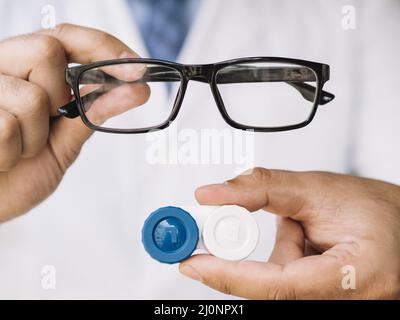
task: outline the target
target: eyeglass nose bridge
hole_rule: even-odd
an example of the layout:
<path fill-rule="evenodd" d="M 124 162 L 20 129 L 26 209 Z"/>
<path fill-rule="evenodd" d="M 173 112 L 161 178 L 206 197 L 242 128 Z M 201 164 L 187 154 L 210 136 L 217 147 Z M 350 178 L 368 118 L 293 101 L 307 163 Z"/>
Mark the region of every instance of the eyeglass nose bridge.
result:
<path fill-rule="evenodd" d="M 183 69 L 184 76 L 185 76 L 187 81 L 192 80 L 208 83 L 210 84 L 212 80 L 212 75 L 214 66 L 212 65 L 206 64 L 208 65 L 185 65 Z"/>

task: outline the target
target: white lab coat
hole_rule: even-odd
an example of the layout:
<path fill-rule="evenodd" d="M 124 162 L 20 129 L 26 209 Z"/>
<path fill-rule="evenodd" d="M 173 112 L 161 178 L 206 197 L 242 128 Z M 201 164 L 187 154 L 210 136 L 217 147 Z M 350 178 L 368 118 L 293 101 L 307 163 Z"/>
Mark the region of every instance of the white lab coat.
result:
<path fill-rule="evenodd" d="M 325 107 L 320 108 L 313 123 L 304 129 L 281 133 L 255 133 L 255 166 L 293 170 L 322 170 L 346 173 L 351 172 L 400 184 L 400 108 L 398 100 L 400 65 L 397 59 L 400 55 L 398 36 L 400 21 L 400 5 L 398 1 L 390 1 L 246 0 L 204 0 L 179 59 L 182 63 L 206 63 L 247 56 L 284 56 L 328 63 L 331 67 L 331 78 L 325 89 L 336 94 L 336 100 Z M 0 227 L 0 298 L 202 298 L 225 298 L 221 294 L 181 276 L 176 266 L 162 265 L 151 259 L 141 245 L 141 225 L 151 211 L 163 205 L 195 204 L 193 192 L 200 185 L 224 181 L 234 176 L 237 166 L 224 164 L 152 165 L 145 158 L 150 144 L 145 135 L 118 135 L 96 134 L 85 146 L 80 157 L 72 167 L 55 193 L 41 205 L 25 216 Z M 124 0 L 54 0 L 14 1 L 0 0 L 0 38 L 34 31 L 41 27 L 41 8 L 48 3 L 56 7 L 57 23 L 68 22 L 102 29 L 117 36 L 143 56 L 148 55 Z M 177 123 L 179 128 L 195 128 L 199 133 L 202 128 L 227 128 L 217 109 L 208 86 L 191 82 Z M 254 258 L 266 260 L 274 242 L 274 218 L 267 214 L 257 214 L 262 236 Z M 353 4 L 357 11 L 357 30 L 342 29 L 342 5 Z M 53 265 L 56 272 L 56 290 L 46 290 L 46 268 Z M 153 98 L 163 100 L 163 96 Z"/>

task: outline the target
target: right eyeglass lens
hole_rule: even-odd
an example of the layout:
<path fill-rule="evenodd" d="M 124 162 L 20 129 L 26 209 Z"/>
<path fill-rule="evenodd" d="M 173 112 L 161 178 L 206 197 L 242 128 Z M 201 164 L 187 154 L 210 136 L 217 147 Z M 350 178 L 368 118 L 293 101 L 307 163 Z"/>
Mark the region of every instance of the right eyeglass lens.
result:
<path fill-rule="evenodd" d="M 273 128 L 293 126 L 306 122 L 310 117 L 313 111 L 317 93 L 317 76 L 313 70 L 305 66 L 283 63 L 258 62 L 232 65 L 219 70 L 216 76 L 216 82 L 228 116 L 234 121 L 242 125 L 261 128 Z"/>
<path fill-rule="evenodd" d="M 151 129 L 161 125 L 168 121 L 173 110 L 175 98 L 178 94 L 182 79 L 179 71 L 167 66 L 162 65 L 138 63 L 124 63 L 90 69 L 81 75 L 79 90 L 85 115 L 89 122 L 98 127 L 111 130 L 136 130 Z"/>

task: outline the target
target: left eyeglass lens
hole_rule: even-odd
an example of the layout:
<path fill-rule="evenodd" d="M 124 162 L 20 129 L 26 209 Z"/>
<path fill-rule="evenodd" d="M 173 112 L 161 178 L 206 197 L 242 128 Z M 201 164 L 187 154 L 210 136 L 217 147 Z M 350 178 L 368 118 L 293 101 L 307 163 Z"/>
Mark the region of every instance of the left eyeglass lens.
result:
<path fill-rule="evenodd" d="M 125 63 L 91 69 L 83 73 L 79 80 L 79 90 L 83 109 L 89 122 L 98 127 L 113 130 L 137 130 L 157 127 L 168 121 L 172 111 L 175 99 L 179 91 L 181 80 L 181 74 L 176 70 L 166 66 L 152 64 L 134 63 Z"/>
<path fill-rule="evenodd" d="M 318 83 L 316 73 L 308 67 L 293 64 L 268 62 L 250 62 L 232 65 L 219 70 L 216 77 L 216 83 L 227 113 L 232 120 L 242 125 L 261 128 L 271 128 L 288 127 L 305 123 L 313 113 L 317 94 Z"/>

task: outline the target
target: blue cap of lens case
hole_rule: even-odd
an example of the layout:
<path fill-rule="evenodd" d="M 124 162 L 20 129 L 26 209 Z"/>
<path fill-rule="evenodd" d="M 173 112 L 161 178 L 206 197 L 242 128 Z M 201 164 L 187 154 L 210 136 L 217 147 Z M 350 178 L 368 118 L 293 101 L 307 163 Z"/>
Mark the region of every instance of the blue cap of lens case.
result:
<path fill-rule="evenodd" d="M 173 207 L 164 207 L 153 212 L 145 222 L 142 231 L 142 241 L 145 249 L 153 259 L 157 260 L 163 263 L 174 264 L 189 258 L 196 249 L 199 241 L 199 230 L 196 222 L 190 214 L 181 208 Z"/>
<path fill-rule="evenodd" d="M 145 222 L 142 232 L 142 241 L 146 250 L 152 258 L 161 262 L 172 264 L 180 262 L 190 257 L 197 248 L 205 249 L 209 253 L 217 257 L 227 260 L 236 261 L 244 259 L 252 253 L 257 245 L 259 237 L 259 230 L 255 219 L 246 209 L 236 206 L 227 206 L 217 207 L 199 206 L 197 207 L 192 207 L 187 211 L 181 208 L 173 207 L 167 207 L 159 209 L 152 213 Z M 200 234 L 198 224 L 201 225 L 201 237 Z M 200 237 L 202 243 L 199 245 Z M 196 220 L 192 215 L 196 215 Z"/>

